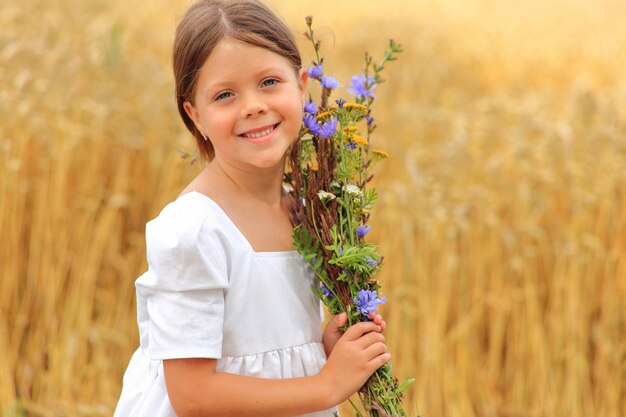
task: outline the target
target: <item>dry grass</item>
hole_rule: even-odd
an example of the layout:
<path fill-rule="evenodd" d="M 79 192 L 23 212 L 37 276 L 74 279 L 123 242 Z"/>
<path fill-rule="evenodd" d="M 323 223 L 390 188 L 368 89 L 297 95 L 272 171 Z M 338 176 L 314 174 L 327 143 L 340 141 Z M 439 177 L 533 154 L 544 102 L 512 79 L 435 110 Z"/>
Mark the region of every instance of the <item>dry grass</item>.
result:
<path fill-rule="evenodd" d="M 625 5 L 615 0 L 542 2 L 440 1 L 341 2 L 341 13 L 335 11 L 337 1 L 324 0 L 308 6 L 277 0 L 270 2 L 297 30 L 304 30 L 303 14 L 314 14 L 326 44 L 328 63 L 344 84 L 359 69 L 362 50 L 380 53 L 387 37 L 394 36 L 407 51 L 391 69 L 388 83 L 379 89 L 377 146 L 387 149 L 393 158 L 379 169 L 377 184 L 381 196 L 374 216 L 372 237 L 386 257 L 383 279 L 389 301 L 384 311 L 389 324 L 388 340 L 400 378 L 415 376 L 417 381 L 408 394 L 409 408 L 428 416 L 597 416 L 626 416 L 626 73 Z M 133 280 L 145 269 L 143 226 L 197 171 L 178 158 L 177 147 L 191 149 L 191 139 L 178 121 L 172 95 L 169 55 L 174 23 L 188 2 L 83 2 L 26 0 L 0 7 L 0 236 L 0 355 L 0 416 L 109 416 L 117 400 L 123 371 L 137 343 Z"/>

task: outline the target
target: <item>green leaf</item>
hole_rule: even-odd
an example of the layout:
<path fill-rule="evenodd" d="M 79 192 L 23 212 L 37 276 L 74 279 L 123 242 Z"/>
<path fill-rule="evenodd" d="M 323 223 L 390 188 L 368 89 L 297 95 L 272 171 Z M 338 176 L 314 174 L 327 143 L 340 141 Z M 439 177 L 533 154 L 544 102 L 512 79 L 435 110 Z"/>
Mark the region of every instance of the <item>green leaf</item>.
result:
<path fill-rule="evenodd" d="M 399 394 L 405 391 L 409 386 L 413 384 L 416 380 L 415 378 L 411 378 L 401 384 L 396 390 L 396 394 Z"/>

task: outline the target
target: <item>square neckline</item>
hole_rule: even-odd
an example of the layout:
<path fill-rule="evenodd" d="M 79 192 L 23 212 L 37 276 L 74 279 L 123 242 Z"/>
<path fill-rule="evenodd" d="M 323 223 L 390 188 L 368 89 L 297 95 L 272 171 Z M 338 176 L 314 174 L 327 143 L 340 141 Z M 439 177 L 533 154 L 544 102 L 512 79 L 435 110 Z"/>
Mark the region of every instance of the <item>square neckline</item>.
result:
<path fill-rule="evenodd" d="M 217 202 L 205 194 L 195 190 L 192 190 L 183 194 L 179 195 L 177 199 L 184 197 L 186 195 L 195 194 L 208 201 L 225 220 L 236 233 L 239 238 L 254 255 L 258 257 L 292 257 L 299 254 L 296 250 L 284 251 L 256 251 L 252 245 L 232 219 Z"/>

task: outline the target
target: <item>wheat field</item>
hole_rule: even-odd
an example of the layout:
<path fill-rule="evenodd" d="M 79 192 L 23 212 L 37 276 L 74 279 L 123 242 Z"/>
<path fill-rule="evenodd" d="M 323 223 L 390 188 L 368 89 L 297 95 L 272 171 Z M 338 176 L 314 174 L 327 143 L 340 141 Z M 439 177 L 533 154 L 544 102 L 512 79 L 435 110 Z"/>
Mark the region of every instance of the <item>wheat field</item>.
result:
<path fill-rule="evenodd" d="M 404 46 L 404 54 L 387 68 L 387 82 L 377 88 L 375 146 L 387 150 L 392 157 L 378 167 L 374 183 L 379 192 L 369 235 L 386 258 L 380 275 L 388 301 L 382 311 L 388 323 L 387 340 L 399 379 L 416 378 L 404 401 L 411 413 L 432 417 L 615 417 L 626 416 L 626 32 L 626 3 L 615 0 L 494 1 L 466 0 L 361 2 L 354 0 L 305 2 L 269 1 L 297 33 L 305 31 L 304 15 L 312 14 L 329 70 L 345 85 L 362 67 L 364 50 L 380 57 L 390 36 Z M 0 416 L 109 416 L 116 403 L 125 367 L 138 342 L 133 282 L 146 268 L 144 226 L 200 169 L 180 156 L 195 149 L 176 113 L 169 60 L 174 27 L 189 1 L 141 0 L 25 0 L 5 3 L 0 8 L 0 305 Z M 300 35 L 303 56 L 310 62 L 313 53 Z"/>

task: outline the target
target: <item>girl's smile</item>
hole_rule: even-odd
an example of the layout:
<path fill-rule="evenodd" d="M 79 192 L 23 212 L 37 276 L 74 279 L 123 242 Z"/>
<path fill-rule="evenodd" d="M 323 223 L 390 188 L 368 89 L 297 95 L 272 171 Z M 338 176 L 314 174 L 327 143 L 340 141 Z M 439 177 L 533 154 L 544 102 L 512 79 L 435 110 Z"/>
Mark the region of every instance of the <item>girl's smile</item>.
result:
<path fill-rule="evenodd" d="M 272 135 L 276 130 L 281 123 L 278 123 L 274 125 L 265 126 L 257 129 L 253 129 L 243 133 L 239 135 L 247 140 L 252 143 L 262 143 L 267 141 L 271 139 L 273 135 Z"/>

